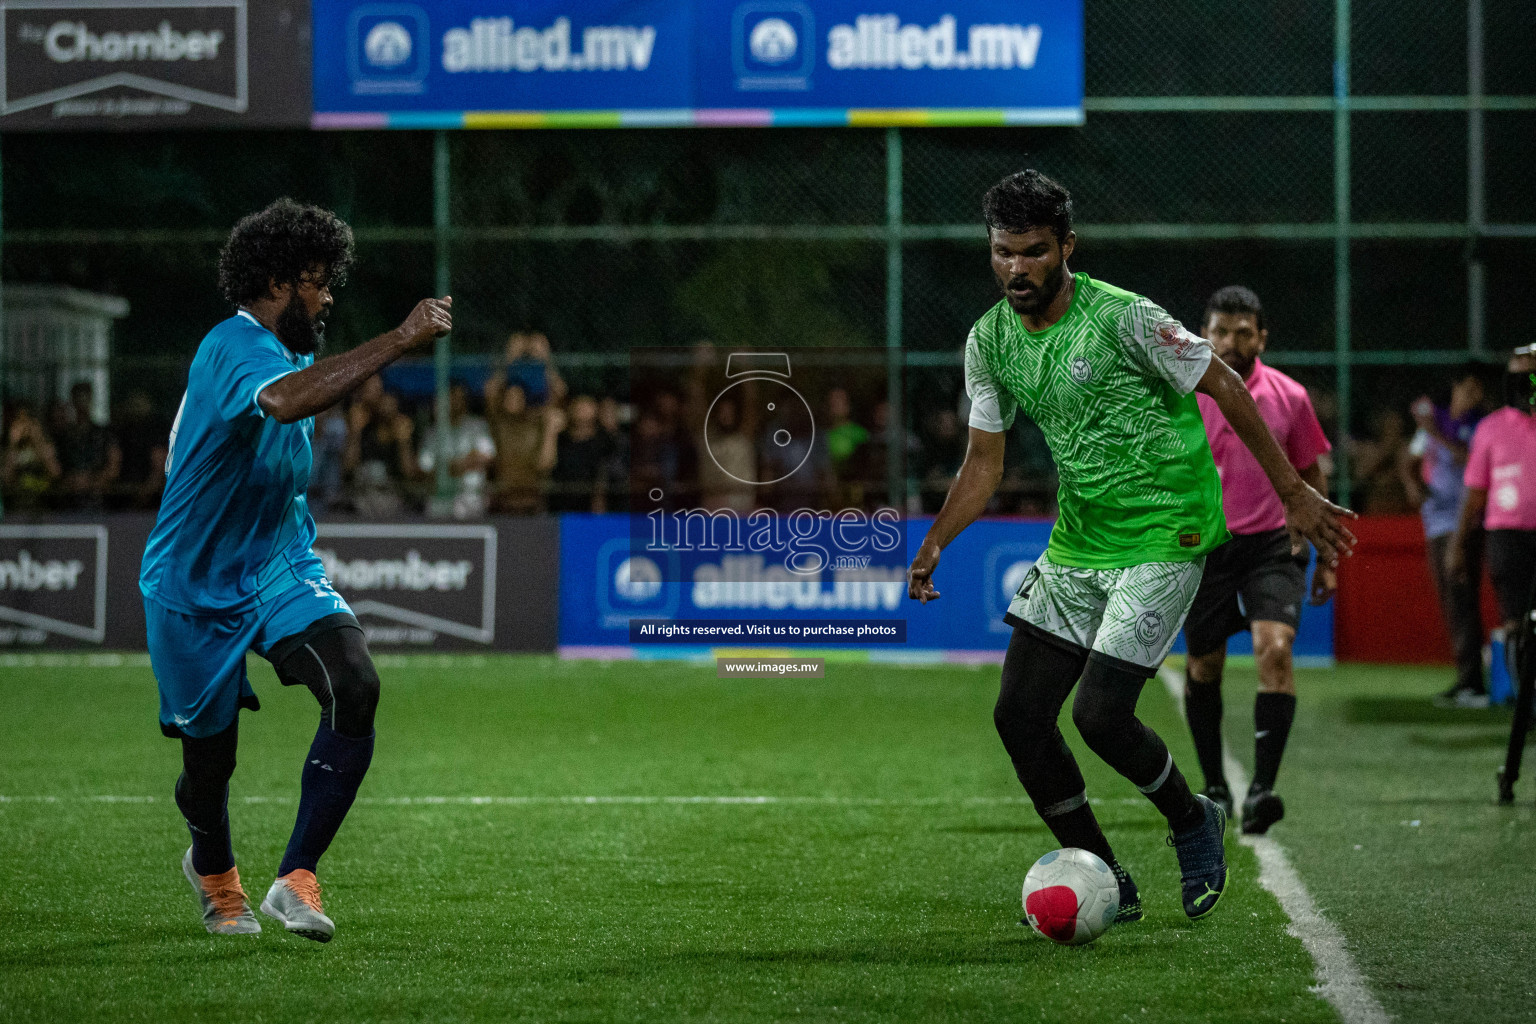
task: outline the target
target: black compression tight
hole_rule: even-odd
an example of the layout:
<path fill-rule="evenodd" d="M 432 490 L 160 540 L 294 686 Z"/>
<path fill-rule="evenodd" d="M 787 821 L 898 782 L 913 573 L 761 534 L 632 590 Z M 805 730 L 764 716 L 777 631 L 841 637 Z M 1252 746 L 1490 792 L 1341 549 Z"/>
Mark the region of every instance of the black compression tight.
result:
<path fill-rule="evenodd" d="M 1200 809 L 1162 740 L 1135 716 L 1136 701 L 1151 671 L 1045 637 L 1032 627 L 1017 626 L 1006 654 L 994 722 L 1019 778 L 1041 816 L 1062 844 L 1089 849 L 1109 861 L 1108 848 L 1088 805 L 1083 776 L 1057 725 L 1060 710 L 1075 684 L 1079 687 L 1073 710 L 1074 723 L 1091 749 L 1146 794 L 1178 832 L 1199 820 Z"/>
<path fill-rule="evenodd" d="M 380 693 L 380 680 L 371 660 L 362 630 L 354 626 L 342 626 L 319 633 L 288 655 L 275 667 L 283 685 L 305 685 L 320 703 L 323 722 L 339 734 L 348 737 L 367 737 L 373 734 L 375 713 Z"/>

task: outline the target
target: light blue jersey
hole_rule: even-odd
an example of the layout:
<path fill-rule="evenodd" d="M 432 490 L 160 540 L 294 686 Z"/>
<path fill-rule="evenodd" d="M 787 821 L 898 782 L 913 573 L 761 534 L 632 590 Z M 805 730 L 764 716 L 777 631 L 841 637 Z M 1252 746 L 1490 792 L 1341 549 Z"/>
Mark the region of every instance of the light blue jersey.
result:
<path fill-rule="evenodd" d="M 295 355 L 248 312 L 242 311 L 215 326 L 202 341 L 190 370 L 187 389 L 170 436 L 166 484 L 158 518 L 147 544 L 141 571 L 141 593 L 164 607 L 186 615 L 229 615 L 249 610 L 299 583 L 323 577 L 323 567 L 312 551 L 315 529 L 305 497 L 311 471 L 313 419 L 285 425 L 267 417 L 256 401 L 258 393 L 273 381 L 310 365 L 314 357 Z"/>

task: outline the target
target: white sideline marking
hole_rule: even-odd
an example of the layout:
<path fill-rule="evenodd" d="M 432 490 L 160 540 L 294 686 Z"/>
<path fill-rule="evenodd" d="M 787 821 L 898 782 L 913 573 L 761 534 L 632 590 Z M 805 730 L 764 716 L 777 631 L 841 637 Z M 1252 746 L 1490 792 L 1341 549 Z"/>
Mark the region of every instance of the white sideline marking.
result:
<path fill-rule="evenodd" d="M 572 806 L 623 805 L 733 805 L 737 806 L 798 805 L 868 807 L 990 806 L 1030 805 L 1027 797 L 947 797 L 899 799 L 825 796 L 723 795 L 581 795 L 427 796 L 359 797 L 356 804 L 389 806 L 517 806 L 560 805 Z M 0 803 L 48 803 L 76 802 L 150 804 L 171 801 L 152 795 L 0 795 Z M 235 802 L 247 804 L 292 804 L 295 797 L 251 795 L 235 798 Z M 1132 798 L 1093 799 L 1089 802 L 1095 805 L 1124 805 L 1145 807 L 1145 800 Z"/>
<path fill-rule="evenodd" d="M 1242 835 L 1239 842 L 1253 850 L 1260 864 L 1259 885 L 1274 895 L 1291 920 L 1287 932 L 1301 941 L 1314 961 L 1319 984 L 1312 989 L 1334 1007 L 1345 1024 L 1390 1024 L 1391 1019 L 1373 995 L 1356 965 L 1340 930 L 1319 911 L 1283 848 L 1273 837 Z M 1223 739 L 1223 766 L 1233 794 L 1245 794 L 1249 783 L 1245 771 Z M 1157 673 L 1180 712 L 1184 716 L 1183 679 L 1166 665 Z"/>
<path fill-rule="evenodd" d="M 22 653 L 6 652 L 0 654 L 0 668 L 94 668 L 151 667 L 148 653 Z"/>

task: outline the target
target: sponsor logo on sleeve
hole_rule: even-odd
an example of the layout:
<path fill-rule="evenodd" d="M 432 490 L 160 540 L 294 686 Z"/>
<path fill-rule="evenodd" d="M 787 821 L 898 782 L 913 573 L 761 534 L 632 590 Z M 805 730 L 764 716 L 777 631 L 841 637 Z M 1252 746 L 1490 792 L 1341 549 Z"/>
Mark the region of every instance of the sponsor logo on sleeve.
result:
<path fill-rule="evenodd" d="M 1165 321 L 1156 325 L 1155 332 L 1156 345 L 1163 349 L 1171 351 L 1175 358 L 1182 359 L 1190 358 L 1190 354 L 1195 345 L 1195 339 L 1178 323 L 1171 321 Z"/>

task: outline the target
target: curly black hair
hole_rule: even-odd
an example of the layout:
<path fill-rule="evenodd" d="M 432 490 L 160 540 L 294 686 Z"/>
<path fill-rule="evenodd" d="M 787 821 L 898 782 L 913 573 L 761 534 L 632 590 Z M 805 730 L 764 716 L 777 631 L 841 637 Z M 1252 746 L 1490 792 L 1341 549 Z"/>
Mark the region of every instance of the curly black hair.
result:
<path fill-rule="evenodd" d="M 221 293 L 231 304 L 244 305 L 268 295 L 269 283 L 295 283 L 305 274 L 319 267 L 326 285 L 334 288 L 343 284 L 354 259 L 353 230 L 331 211 L 282 197 L 261 211 L 242 218 L 234 228 L 219 257 L 218 280 Z"/>
<path fill-rule="evenodd" d="M 1050 227 L 1060 243 L 1072 232 L 1072 202 L 1069 191 L 1059 183 L 1037 170 L 1028 169 L 1005 177 L 986 192 L 983 202 L 983 212 L 987 226 L 1012 233 L 1020 233 L 1039 227 Z"/>

